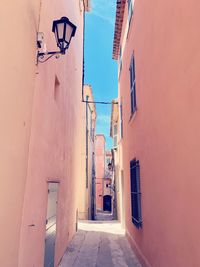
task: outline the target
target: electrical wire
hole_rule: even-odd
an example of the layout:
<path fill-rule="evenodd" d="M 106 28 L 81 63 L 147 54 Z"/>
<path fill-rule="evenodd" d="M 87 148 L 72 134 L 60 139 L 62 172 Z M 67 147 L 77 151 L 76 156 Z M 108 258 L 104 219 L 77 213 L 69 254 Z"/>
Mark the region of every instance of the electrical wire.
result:
<path fill-rule="evenodd" d="M 106 105 L 118 104 L 118 102 L 111 102 L 97 101 L 88 101 L 82 100 L 82 102 L 87 103 L 101 104 Z"/>

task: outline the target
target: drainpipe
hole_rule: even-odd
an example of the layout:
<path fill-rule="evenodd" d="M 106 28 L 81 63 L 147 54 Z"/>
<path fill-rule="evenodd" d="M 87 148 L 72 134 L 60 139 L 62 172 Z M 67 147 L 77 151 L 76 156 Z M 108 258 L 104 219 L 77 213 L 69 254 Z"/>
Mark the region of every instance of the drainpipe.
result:
<path fill-rule="evenodd" d="M 95 220 L 95 209 L 96 211 L 95 204 L 95 154 L 93 151 L 92 164 L 92 188 L 91 203 L 91 219 L 94 220 Z"/>
<path fill-rule="evenodd" d="M 88 188 L 88 131 L 89 133 L 88 126 L 88 102 L 89 96 L 86 96 L 86 188 Z"/>
<path fill-rule="evenodd" d="M 84 102 L 84 89 L 85 73 L 85 5 L 83 0 L 84 13 L 83 16 L 83 61 L 82 65 L 83 63 L 82 70 L 82 102 Z"/>
<path fill-rule="evenodd" d="M 113 219 L 117 220 L 117 194 L 116 189 L 117 191 L 116 184 L 116 174 L 115 159 L 115 154 L 114 149 L 111 150 L 112 153 L 112 157 L 113 171 L 114 180 L 113 183 L 114 196 L 113 205 Z"/>

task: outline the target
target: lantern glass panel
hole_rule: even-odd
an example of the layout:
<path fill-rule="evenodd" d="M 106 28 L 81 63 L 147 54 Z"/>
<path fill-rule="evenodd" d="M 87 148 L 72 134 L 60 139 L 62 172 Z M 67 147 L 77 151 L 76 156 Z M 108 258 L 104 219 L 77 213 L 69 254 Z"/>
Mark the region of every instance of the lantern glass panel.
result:
<path fill-rule="evenodd" d="M 57 27 L 58 41 L 61 41 L 59 40 L 63 41 L 64 33 L 64 23 L 59 23 L 58 22 Z"/>
<path fill-rule="evenodd" d="M 66 29 L 66 35 L 65 40 L 67 43 L 71 43 L 70 42 L 72 36 L 73 28 L 72 26 L 68 24 L 69 25 L 65 25 L 67 26 Z"/>

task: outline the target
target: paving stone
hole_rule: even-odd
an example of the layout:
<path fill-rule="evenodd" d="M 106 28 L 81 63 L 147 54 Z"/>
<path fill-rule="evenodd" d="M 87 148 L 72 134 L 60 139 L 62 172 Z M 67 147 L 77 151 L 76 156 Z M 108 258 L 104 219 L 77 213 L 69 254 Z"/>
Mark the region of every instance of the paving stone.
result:
<path fill-rule="evenodd" d="M 131 248 L 129 243 L 128 243 L 127 239 L 123 237 L 119 237 L 117 241 L 120 247 L 123 252 L 124 256 L 126 260 L 127 265 L 130 266 L 138 267 L 142 267 L 138 260 L 136 256 L 133 252 Z"/>
<path fill-rule="evenodd" d="M 139 262 L 137 258 L 133 252 L 125 236 L 124 231 L 119 223 L 115 221 L 107 222 L 109 221 L 103 222 L 81 221 L 79 224 L 79 230 L 73 239 L 66 252 L 59 267 L 142 267 Z"/>
<path fill-rule="evenodd" d="M 77 257 L 81 247 L 82 246 L 85 239 L 86 233 L 85 231 L 81 231 L 81 230 L 77 232 L 72 241 L 68 247 L 65 254 L 64 255 L 60 264 L 59 267 L 72 266 L 73 266 L 74 263 Z"/>
<path fill-rule="evenodd" d="M 96 267 L 112 267 L 113 265 L 111 253 L 110 247 L 110 243 L 108 235 L 110 234 L 102 233 L 100 239 L 101 239 L 100 242 L 99 247 L 97 260 Z"/>

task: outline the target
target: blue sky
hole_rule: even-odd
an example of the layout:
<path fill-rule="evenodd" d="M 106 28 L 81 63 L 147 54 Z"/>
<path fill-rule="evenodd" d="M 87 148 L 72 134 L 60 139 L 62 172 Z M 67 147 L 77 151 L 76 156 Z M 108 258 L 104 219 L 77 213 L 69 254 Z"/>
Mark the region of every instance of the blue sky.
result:
<path fill-rule="evenodd" d="M 106 101 L 110 102 L 113 99 L 117 97 L 117 65 L 116 61 L 112 60 L 112 52 L 113 44 L 114 28 L 115 18 L 116 4 L 116 0 L 91 0 L 92 4 L 92 10 L 90 13 L 86 13 L 85 52 L 85 83 L 92 85 L 94 97 L 95 101 Z M 111 105 L 102 105 L 96 104 L 97 112 L 97 133 L 102 133 L 105 135 L 107 144 L 107 149 L 110 149 L 112 146 L 112 140 L 109 136 L 110 132 L 110 123 Z"/>

